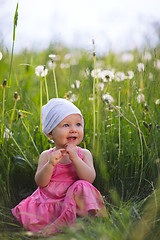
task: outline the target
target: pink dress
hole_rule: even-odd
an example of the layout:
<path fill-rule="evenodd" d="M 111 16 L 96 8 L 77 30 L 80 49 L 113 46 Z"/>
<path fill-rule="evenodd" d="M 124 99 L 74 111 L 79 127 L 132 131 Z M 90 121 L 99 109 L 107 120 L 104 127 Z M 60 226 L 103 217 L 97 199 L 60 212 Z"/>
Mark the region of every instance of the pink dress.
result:
<path fill-rule="evenodd" d="M 58 163 L 55 167 L 49 184 L 43 188 L 39 187 L 34 191 L 32 195 L 25 199 L 20 202 L 17 206 L 12 209 L 12 212 L 15 218 L 23 225 L 25 229 L 35 232 L 43 231 L 47 234 L 52 234 L 58 231 L 62 227 L 73 224 L 78 214 L 81 217 L 88 215 L 90 210 L 94 210 L 96 216 L 102 216 L 106 215 L 106 209 L 104 205 L 102 197 L 99 191 L 91 184 L 87 181 L 79 180 L 74 167 L 72 163 L 64 164 Z M 81 147 L 78 147 L 78 156 L 82 159 Z"/>

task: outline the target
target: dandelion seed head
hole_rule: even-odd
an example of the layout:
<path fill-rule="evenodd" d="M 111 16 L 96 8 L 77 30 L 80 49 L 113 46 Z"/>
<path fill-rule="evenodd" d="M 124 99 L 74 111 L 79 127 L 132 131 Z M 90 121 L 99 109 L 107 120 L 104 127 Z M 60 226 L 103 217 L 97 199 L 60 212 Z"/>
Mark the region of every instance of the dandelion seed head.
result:
<path fill-rule="evenodd" d="M 143 72 L 144 70 L 144 64 L 142 63 L 138 63 L 137 66 L 139 72 Z"/>
<path fill-rule="evenodd" d="M 160 69 L 160 60 L 158 58 L 154 63 L 154 67 L 158 69 Z"/>
<path fill-rule="evenodd" d="M 112 81 L 114 78 L 114 73 L 112 71 L 108 70 L 102 70 L 104 71 L 100 71 L 98 74 L 98 76 L 100 79 L 101 77 L 103 81 L 106 82 Z"/>
<path fill-rule="evenodd" d="M 124 72 L 117 72 L 115 75 L 115 80 L 118 82 L 122 81 L 126 78 Z"/>
<path fill-rule="evenodd" d="M 78 80 L 75 81 L 76 88 L 79 88 L 80 86 L 80 81 Z"/>
<path fill-rule="evenodd" d="M 107 93 L 102 96 L 103 100 L 109 101 L 110 102 L 114 102 L 114 100 L 112 96 L 108 93 Z"/>
<path fill-rule="evenodd" d="M 47 75 L 48 71 L 48 70 L 44 65 L 40 65 L 35 68 L 35 72 L 37 76 L 45 77 Z"/>
<path fill-rule="evenodd" d="M 127 72 L 127 74 L 126 78 L 128 79 L 132 79 L 134 76 L 134 72 L 130 70 L 130 71 Z"/>
<path fill-rule="evenodd" d="M 60 60 L 60 56 L 59 55 L 51 54 L 50 53 L 49 58 L 51 58 L 52 62 L 55 61 Z"/>
<path fill-rule="evenodd" d="M 98 85 L 101 91 L 103 91 L 104 87 L 104 83 L 99 83 Z"/>
<path fill-rule="evenodd" d="M 89 97 L 89 101 L 93 101 L 93 97 Z"/>
<path fill-rule="evenodd" d="M 155 101 L 155 105 L 156 104 L 160 105 L 160 99 L 158 99 Z"/>
<path fill-rule="evenodd" d="M 1 60 L 3 56 L 2 52 L 0 52 L 0 60 Z"/>
<path fill-rule="evenodd" d="M 75 84 L 71 84 L 71 88 L 75 88 Z"/>
<path fill-rule="evenodd" d="M 91 76 L 97 78 L 98 77 L 98 73 L 101 72 L 101 69 L 93 69 L 91 72 Z"/>
<path fill-rule="evenodd" d="M 12 132 L 7 128 L 5 128 L 4 133 L 3 135 L 6 140 L 10 140 L 8 139 L 12 136 Z"/>
<path fill-rule="evenodd" d="M 137 98 L 137 102 L 140 103 L 145 102 L 145 96 L 141 93 L 139 94 L 138 94 Z"/>
<path fill-rule="evenodd" d="M 69 99 L 69 101 L 74 102 L 76 102 L 78 99 L 77 95 L 74 94 L 73 93 Z"/>

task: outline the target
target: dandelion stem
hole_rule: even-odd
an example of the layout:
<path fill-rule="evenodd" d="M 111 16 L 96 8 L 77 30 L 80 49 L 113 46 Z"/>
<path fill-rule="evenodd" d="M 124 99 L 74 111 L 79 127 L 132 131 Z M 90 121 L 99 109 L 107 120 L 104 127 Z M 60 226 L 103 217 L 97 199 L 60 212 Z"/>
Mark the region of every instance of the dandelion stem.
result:
<path fill-rule="evenodd" d="M 33 169 L 33 166 L 32 165 L 27 158 L 18 144 L 12 135 L 10 133 L 10 136 L 19 150 L 25 159 L 29 166 Z"/>
<path fill-rule="evenodd" d="M 3 87 L 3 103 L 2 116 L 1 130 L 1 140 L 3 146 L 4 134 L 4 120 L 5 106 L 5 87 Z"/>
<path fill-rule="evenodd" d="M 56 78 L 55 71 L 53 63 L 53 60 L 52 63 L 53 74 L 55 86 L 56 96 L 56 98 L 58 98 L 58 94 L 57 83 Z"/>
<path fill-rule="evenodd" d="M 95 54 L 95 49 L 94 40 L 93 42 L 93 52 L 94 66 L 94 70 L 93 85 L 93 148 L 95 145 L 95 140 L 96 126 L 96 114 L 95 116 L 96 111 L 95 107 L 96 99 L 95 95 L 96 77 L 95 79 L 96 72 L 96 68 L 95 64 L 96 66 L 95 61 L 96 61 Z"/>
<path fill-rule="evenodd" d="M 12 129 L 12 127 L 13 119 L 16 107 L 17 101 L 17 99 L 15 99 L 14 107 L 12 113 L 11 118 L 10 129 Z"/>
<path fill-rule="evenodd" d="M 40 132 L 42 132 L 42 78 L 40 74 Z"/>
<path fill-rule="evenodd" d="M 119 112 L 122 117 L 133 126 L 138 129 L 137 126 L 128 119 L 121 113 L 119 109 L 118 109 L 110 102 L 109 101 L 109 105 L 111 105 L 115 110 Z M 146 149 L 149 154 L 149 152 L 148 147 L 143 133 L 139 128 L 139 130 L 141 133 L 142 134 Z"/>
<path fill-rule="evenodd" d="M 137 118 L 130 104 L 129 104 L 131 111 L 133 114 L 136 121 L 139 133 L 141 148 L 141 153 L 142 157 L 141 166 L 141 170 L 139 184 L 138 188 L 137 193 L 138 194 L 140 187 L 142 179 L 143 167 L 143 144 L 142 139 L 141 132 Z"/>
<path fill-rule="evenodd" d="M 120 115 L 121 115 L 119 110 L 119 148 L 118 159 L 120 158 L 121 145 L 121 141 L 120 128 Z M 120 110 L 120 94 L 121 88 L 119 88 L 119 108 Z"/>
<path fill-rule="evenodd" d="M 25 124 L 22 118 L 21 117 L 21 121 L 24 127 L 28 133 L 31 140 L 33 144 L 33 145 L 35 148 L 39 156 L 39 152 L 35 143 L 31 135 L 29 130 Z"/>
<path fill-rule="evenodd" d="M 45 85 L 47 98 L 47 103 L 49 101 L 49 97 L 48 88 L 46 76 L 44 77 L 45 81 Z"/>

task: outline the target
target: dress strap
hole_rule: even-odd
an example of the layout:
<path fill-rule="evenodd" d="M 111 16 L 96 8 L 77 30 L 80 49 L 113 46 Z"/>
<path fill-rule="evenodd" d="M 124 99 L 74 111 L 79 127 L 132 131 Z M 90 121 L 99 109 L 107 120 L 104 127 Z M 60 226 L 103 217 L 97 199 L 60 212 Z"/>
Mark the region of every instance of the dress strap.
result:
<path fill-rule="evenodd" d="M 82 151 L 81 147 L 78 147 L 78 155 L 83 161 Z"/>

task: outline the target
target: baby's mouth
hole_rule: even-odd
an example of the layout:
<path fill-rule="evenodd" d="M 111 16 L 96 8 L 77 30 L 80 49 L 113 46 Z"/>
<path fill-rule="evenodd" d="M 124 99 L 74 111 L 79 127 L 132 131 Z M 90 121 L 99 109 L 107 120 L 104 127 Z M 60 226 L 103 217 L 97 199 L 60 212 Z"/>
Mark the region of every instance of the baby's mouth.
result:
<path fill-rule="evenodd" d="M 74 141 L 78 138 L 76 137 L 72 136 L 74 137 L 68 137 L 67 140 L 70 141 Z"/>

